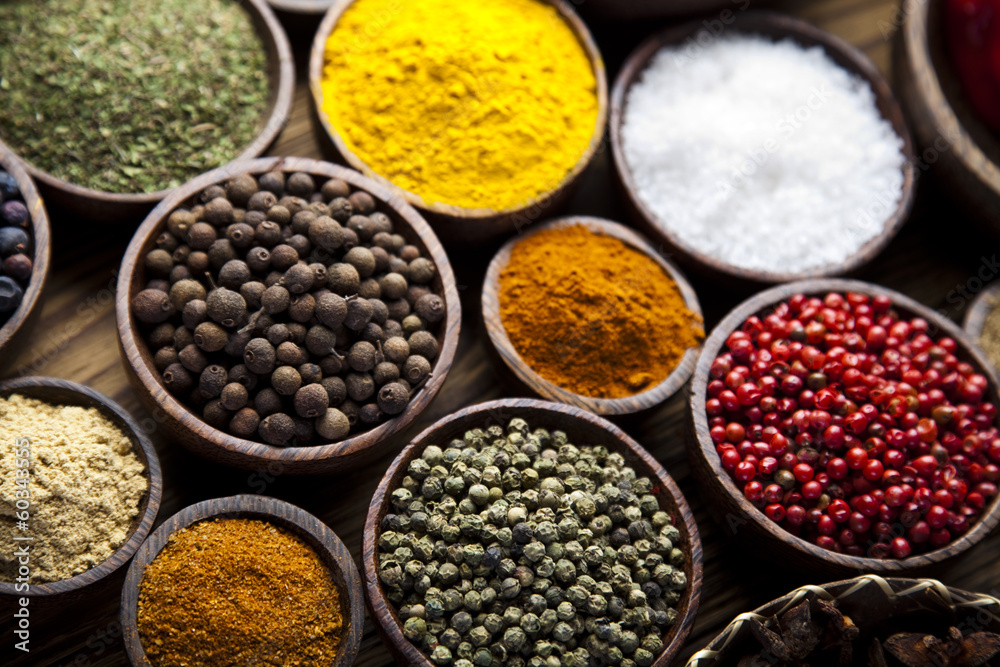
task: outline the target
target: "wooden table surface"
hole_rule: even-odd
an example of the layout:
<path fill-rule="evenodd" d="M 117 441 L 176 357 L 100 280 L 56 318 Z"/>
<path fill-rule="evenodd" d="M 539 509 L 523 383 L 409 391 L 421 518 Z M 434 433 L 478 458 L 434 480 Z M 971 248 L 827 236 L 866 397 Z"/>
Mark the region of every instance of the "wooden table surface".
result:
<path fill-rule="evenodd" d="M 163 466 L 165 488 L 159 523 L 187 505 L 208 498 L 244 493 L 265 493 L 297 504 L 332 526 L 358 560 L 365 512 L 378 480 L 407 437 L 437 419 L 471 403 L 520 393 L 504 383 L 490 355 L 478 308 L 483 274 L 495 247 L 454 254 L 453 260 L 463 300 L 464 317 L 459 355 L 442 391 L 421 419 L 385 457 L 351 476 L 348 484 L 334 478 L 276 477 L 217 466 L 188 453 L 156 431 L 156 423 L 140 404 L 125 378 L 117 345 L 113 303 L 118 265 L 137 222 L 115 227 L 84 224 L 63 213 L 53 210 L 54 246 L 52 270 L 33 344 L 7 373 L 45 375 L 77 380 L 113 397 L 150 429 Z M 821 583 L 822 576 L 790 573 L 762 553 L 756 557 L 739 547 L 740 535 L 715 522 L 689 472 L 682 439 L 684 392 L 650 414 L 618 422 L 659 460 L 679 484 L 695 512 L 705 549 L 705 580 L 697 623 L 684 651 L 684 658 L 703 646 L 735 616 L 805 583 Z M 936 189 L 933 166 L 922 178 L 913 217 L 884 253 L 857 277 L 892 287 L 959 320 L 982 277 L 994 274 L 999 241 L 981 233 L 960 216 L 957 205 Z M 30 654 L 14 650 L 10 609 L 0 617 L 0 665 L 126 665 L 118 621 L 119 589 L 110 591 L 48 614 L 32 613 Z M 769 5 L 804 17 L 860 46 L 888 74 L 893 26 L 900 22 L 895 0 L 777 0 Z M 314 133 L 304 67 L 316 22 L 284 19 L 296 54 L 299 78 L 291 121 L 270 153 L 322 158 Z M 1000 565 L 992 556 L 1000 546 L 1000 535 L 995 535 L 950 566 L 930 574 L 953 586 L 996 595 L 1000 590 Z M 592 167 L 569 211 L 623 220 L 623 208 L 613 189 L 607 150 Z M 629 51 L 662 23 L 646 22 L 635 25 L 595 25 L 594 30 L 612 78 Z M 694 278 L 709 328 L 744 297 Z M 356 665 L 368 667 L 393 663 L 369 621 Z"/>

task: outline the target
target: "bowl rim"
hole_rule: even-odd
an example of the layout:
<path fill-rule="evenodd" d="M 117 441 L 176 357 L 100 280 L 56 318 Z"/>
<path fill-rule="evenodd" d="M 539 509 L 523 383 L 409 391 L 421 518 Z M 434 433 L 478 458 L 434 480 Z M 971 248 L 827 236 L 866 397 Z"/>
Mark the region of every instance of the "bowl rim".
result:
<path fill-rule="evenodd" d="M 299 462 L 315 462 L 351 456 L 382 442 L 406 428 L 431 402 L 442 386 L 453 364 L 458 345 L 461 322 L 461 306 L 453 272 L 444 249 L 431 228 L 418 212 L 387 188 L 346 167 L 310 158 L 286 157 L 270 157 L 234 162 L 205 173 L 174 190 L 155 207 L 136 232 L 126 250 L 118 276 L 115 307 L 119 343 L 123 352 L 123 361 L 135 373 L 143 388 L 169 416 L 212 447 L 258 461 Z M 361 431 L 342 441 L 311 446 L 281 447 L 236 437 L 210 426 L 199 416 L 163 387 L 156 371 L 143 359 L 142 350 L 148 351 L 148 347 L 140 334 L 129 304 L 133 277 L 140 269 L 140 252 L 165 224 L 170 213 L 207 186 L 225 181 L 239 174 L 259 174 L 274 170 L 304 171 L 313 175 L 344 180 L 354 187 L 366 191 L 395 212 L 396 216 L 426 248 L 426 256 L 435 263 L 442 282 L 442 296 L 446 304 L 446 318 L 439 324 L 441 348 L 432 366 L 432 375 L 412 398 L 405 411 L 371 429 Z"/>
<path fill-rule="evenodd" d="M 1000 406 L 1000 378 L 976 345 L 971 344 L 966 333 L 954 323 L 932 309 L 897 291 L 868 282 L 844 279 L 813 279 L 784 284 L 762 291 L 740 303 L 721 320 L 706 340 L 691 385 L 689 411 L 693 424 L 692 433 L 695 443 L 692 454 L 699 457 L 708 467 L 716 486 L 738 504 L 741 512 L 771 540 L 777 540 L 789 546 L 809 559 L 833 567 L 880 574 L 900 573 L 937 564 L 956 556 L 982 541 L 1000 522 L 1000 494 L 993 499 L 977 522 L 971 525 L 967 533 L 943 546 L 928 552 L 909 556 L 905 559 L 857 557 L 826 550 L 788 532 L 769 519 L 765 514 L 747 501 L 723 468 L 715 447 L 707 437 L 708 421 L 704 405 L 710 367 L 729 335 L 749 317 L 769 310 L 776 304 L 798 294 L 817 296 L 831 292 L 889 296 L 894 308 L 909 316 L 925 318 L 938 333 L 954 338 L 963 353 L 990 382 L 990 398 Z"/>
<path fill-rule="evenodd" d="M 0 167 L 12 175 L 17 183 L 23 200 L 30 214 L 34 262 L 32 273 L 21 304 L 14 310 L 0 327 L 0 352 L 20 333 L 26 330 L 26 323 L 31 319 L 40 303 L 40 296 L 47 281 L 51 256 L 51 234 L 50 223 L 43 199 L 22 161 L 0 141 Z"/>
<path fill-rule="evenodd" d="M 272 8 L 281 11 L 302 16 L 311 17 L 318 17 L 327 11 L 333 0 L 265 0 Z"/>
<path fill-rule="evenodd" d="M 686 667 L 706 667 L 717 662 L 719 658 L 734 641 L 738 641 L 736 636 L 745 620 L 754 619 L 763 622 L 798 604 L 810 595 L 834 603 L 848 597 L 873 584 L 891 602 L 927 591 L 937 595 L 943 604 L 950 606 L 1000 606 L 1000 601 L 988 595 L 971 592 L 948 586 L 937 580 L 924 578 L 920 579 L 900 577 L 883 578 L 873 574 L 864 574 L 854 578 L 830 582 L 817 585 L 805 585 L 759 606 L 752 611 L 742 613 L 731 622 L 703 648 L 689 658 Z M 771 610 L 780 605 L 778 611 Z M 719 642 L 723 645 L 714 648 Z"/>
<path fill-rule="evenodd" d="M 771 271 L 746 268 L 722 262 L 694 247 L 677 233 L 667 227 L 639 196 L 632 172 L 624 152 L 622 130 L 629 91 L 645 71 L 651 59 L 665 47 L 681 45 L 705 33 L 716 39 L 702 21 L 692 21 L 669 27 L 650 36 L 631 52 L 616 79 L 612 90 L 609 129 L 615 175 L 632 211 L 682 259 L 712 273 L 764 285 L 824 277 L 855 271 L 872 260 L 889 244 L 908 219 L 914 203 L 916 186 L 915 151 L 912 133 L 889 83 L 870 59 L 859 49 L 841 38 L 802 19 L 771 10 L 749 10 L 734 16 L 727 29 L 731 33 L 765 36 L 769 40 L 790 39 L 805 47 L 819 46 L 833 62 L 867 84 L 872 91 L 880 117 L 888 123 L 901 141 L 903 184 L 898 206 L 886 220 L 880 233 L 865 243 L 843 262 L 823 265 L 800 271 Z"/>
<path fill-rule="evenodd" d="M 579 17 L 566 0 L 537 0 L 542 3 L 554 7 L 565 24 L 571 29 L 585 53 L 594 75 L 596 86 L 597 112 L 593 131 L 589 142 L 577 161 L 555 187 L 520 204 L 503 209 L 471 208 L 440 202 L 427 202 L 419 194 L 402 188 L 378 173 L 348 147 L 343 137 L 323 111 L 322 77 L 325 61 L 325 44 L 346 11 L 359 0 L 334 0 L 325 14 L 315 35 L 310 54 L 308 75 L 314 116 L 339 155 L 349 166 L 371 179 L 394 190 L 411 205 L 422 211 L 451 218 L 476 220 L 482 222 L 496 222 L 511 217 L 524 217 L 530 220 L 537 217 L 534 212 L 565 191 L 578 179 L 591 162 L 603 143 L 609 108 L 609 90 L 603 58 L 587 26 Z"/>
<path fill-rule="evenodd" d="M 0 596 L 25 597 L 36 599 L 51 599 L 57 596 L 77 592 L 110 576 L 127 563 L 135 554 L 151 530 L 159 510 L 163 489 L 162 471 L 156 451 L 149 437 L 129 412 L 109 397 L 91 388 L 75 382 L 49 377 L 29 376 L 21 378 L 0 381 L 0 396 L 38 389 L 55 389 L 75 394 L 83 399 L 80 403 L 90 403 L 106 417 L 112 420 L 129 438 L 134 453 L 140 453 L 145 458 L 144 465 L 148 486 L 145 496 L 145 510 L 133 520 L 134 526 L 126 540 L 105 560 L 84 572 L 62 580 L 40 584 L 29 584 L 26 592 L 17 591 L 14 583 L 0 582 Z M 61 404 L 74 405 L 78 403 L 60 401 Z"/>
<path fill-rule="evenodd" d="M 259 132 L 249 144 L 235 157 L 221 166 L 259 156 L 274 142 L 287 123 L 293 102 L 295 82 L 295 66 L 288 37 L 273 11 L 265 0 L 236 0 L 249 14 L 261 38 L 268 57 L 268 69 L 274 68 L 275 74 L 270 87 L 272 99 L 260 119 L 264 122 Z M 21 157 L 27 171 L 33 178 L 54 190 L 83 199 L 112 204 L 139 205 L 154 205 L 181 185 L 150 192 L 138 192 L 120 193 L 96 189 L 70 182 L 41 169 L 25 158 Z M 277 60 L 270 57 L 269 41 L 273 41 Z"/>
<path fill-rule="evenodd" d="M 139 585 L 148 567 L 169 543 L 169 538 L 181 530 L 201 522 L 220 519 L 255 519 L 264 521 L 293 533 L 311 547 L 333 573 L 344 579 L 344 585 L 340 587 L 341 605 L 346 627 L 342 632 L 342 640 L 333 663 L 333 667 L 347 667 L 353 663 L 361 642 L 365 617 L 360 578 L 356 565 L 347 548 L 336 532 L 316 516 L 289 502 L 272 497 L 253 494 L 239 494 L 233 496 L 214 498 L 198 502 L 183 508 L 164 521 L 143 543 L 130 566 L 122 588 L 119 616 L 123 630 L 123 641 L 129 662 L 136 667 L 151 665 L 142 646 L 137 623 L 138 610 L 137 605 Z"/>
<path fill-rule="evenodd" d="M 905 0 L 902 12 L 904 18 L 900 33 L 904 50 L 913 72 L 929 72 L 931 76 L 919 77 L 919 93 L 924 99 L 922 105 L 928 113 L 936 131 L 949 142 L 956 150 L 951 151 L 966 170 L 996 195 L 1000 197 L 1000 164 L 986 155 L 968 132 L 941 87 L 939 73 L 930 52 L 927 26 L 930 8 L 927 0 Z"/>
<path fill-rule="evenodd" d="M 443 417 L 422 431 L 398 454 L 380 480 L 365 517 L 362 551 L 362 572 L 365 595 L 374 624 L 390 650 L 404 652 L 417 667 L 434 667 L 425 655 L 403 636 L 397 612 L 384 595 L 376 571 L 377 548 L 376 537 L 382 531 L 378 524 L 390 497 L 387 492 L 393 479 L 404 472 L 403 468 L 417 453 L 437 439 L 439 432 L 449 429 L 455 423 L 480 415 L 497 424 L 525 413 L 544 413 L 555 414 L 580 422 L 581 428 L 602 430 L 608 435 L 608 448 L 627 453 L 626 462 L 634 467 L 637 461 L 648 468 L 651 477 L 658 479 L 677 509 L 674 525 L 682 529 L 687 541 L 687 560 L 685 571 L 690 573 L 684 595 L 678 605 L 678 617 L 665 636 L 672 637 L 651 667 L 666 667 L 681 650 L 694 624 L 699 606 L 703 579 L 703 551 L 699 531 L 685 496 L 665 468 L 641 445 L 622 430 L 604 418 L 574 406 L 531 398 L 504 398 L 478 403 Z"/>
<path fill-rule="evenodd" d="M 1000 304 L 993 302 L 1000 293 L 1000 281 L 984 286 L 969 304 L 962 321 L 962 328 L 977 344 L 982 335 L 986 319 L 993 307 L 1000 306 Z"/>
<path fill-rule="evenodd" d="M 617 239 L 656 262 L 677 286 L 687 308 L 696 316 L 703 328 L 704 318 L 696 292 L 682 272 L 666 257 L 655 249 L 644 236 L 629 227 L 607 219 L 590 216 L 573 215 L 554 219 L 533 227 L 525 234 L 512 238 L 497 251 L 487 268 L 481 299 L 481 309 L 490 341 L 506 365 L 520 381 L 545 399 L 568 404 L 602 415 L 620 415 L 638 412 L 660 405 L 677 393 L 693 374 L 701 344 L 687 348 L 678 363 L 661 382 L 639 393 L 621 398 L 594 398 L 570 391 L 544 378 L 533 369 L 516 350 L 509 337 L 500 314 L 500 275 L 509 262 L 511 253 L 516 245 L 542 231 L 582 226 L 592 232 Z"/>

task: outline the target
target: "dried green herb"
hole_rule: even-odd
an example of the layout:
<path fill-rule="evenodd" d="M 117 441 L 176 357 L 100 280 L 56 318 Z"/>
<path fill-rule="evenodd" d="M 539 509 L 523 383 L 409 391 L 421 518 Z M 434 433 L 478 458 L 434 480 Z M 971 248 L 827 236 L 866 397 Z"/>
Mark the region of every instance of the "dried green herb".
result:
<path fill-rule="evenodd" d="M 249 144 L 262 126 L 269 96 L 266 50 L 246 10 L 233 0 L 15 0 L 0 4 L 0 93 L 5 102 L 0 118 L 0 137 L 36 166 L 73 183 L 109 192 L 150 192 L 179 185 L 195 175 L 232 160 Z"/>

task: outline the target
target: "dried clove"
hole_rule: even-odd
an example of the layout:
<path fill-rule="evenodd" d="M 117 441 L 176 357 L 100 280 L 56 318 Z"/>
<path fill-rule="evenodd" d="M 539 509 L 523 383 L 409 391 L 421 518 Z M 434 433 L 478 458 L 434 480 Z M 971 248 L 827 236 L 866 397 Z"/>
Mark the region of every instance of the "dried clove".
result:
<path fill-rule="evenodd" d="M 888 638 L 885 643 L 885 650 L 898 660 L 908 667 L 923 667 L 927 665 L 934 665 L 944 667 L 980 667 L 1000 652 L 1000 635 L 988 632 L 975 632 L 964 636 L 958 628 L 952 627 L 948 629 L 947 638 L 943 640 L 933 635 L 921 633 L 898 633 Z"/>

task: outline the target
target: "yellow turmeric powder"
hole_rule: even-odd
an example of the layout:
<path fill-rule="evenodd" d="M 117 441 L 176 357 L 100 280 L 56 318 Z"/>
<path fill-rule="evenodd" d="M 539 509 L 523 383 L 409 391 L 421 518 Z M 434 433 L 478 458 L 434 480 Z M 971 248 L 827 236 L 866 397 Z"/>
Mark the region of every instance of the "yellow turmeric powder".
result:
<path fill-rule="evenodd" d="M 624 398 L 652 388 L 670 376 L 688 348 L 696 346 L 704 336 L 701 318 L 688 309 L 676 282 L 651 258 L 613 237 L 595 232 L 581 225 L 539 231 L 517 243 L 500 278 L 500 311 L 503 325 L 513 346 L 528 365 L 543 378 L 571 392 L 594 398 Z"/>
<path fill-rule="evenodd" d="M 598 101 L 595 73 L 579 40 L 552 6 L 536 0 L 494 0 L 485 3 L 466 0 L 358 0 L 343 14 L 327 43 L 322 81 L 323 109 L 350 149 L 375 172 L 430 204 L 441 203 L 467 208 L 505 210 L 525 204 L 558 186 L 581 158 L 596 130 Z"/>

